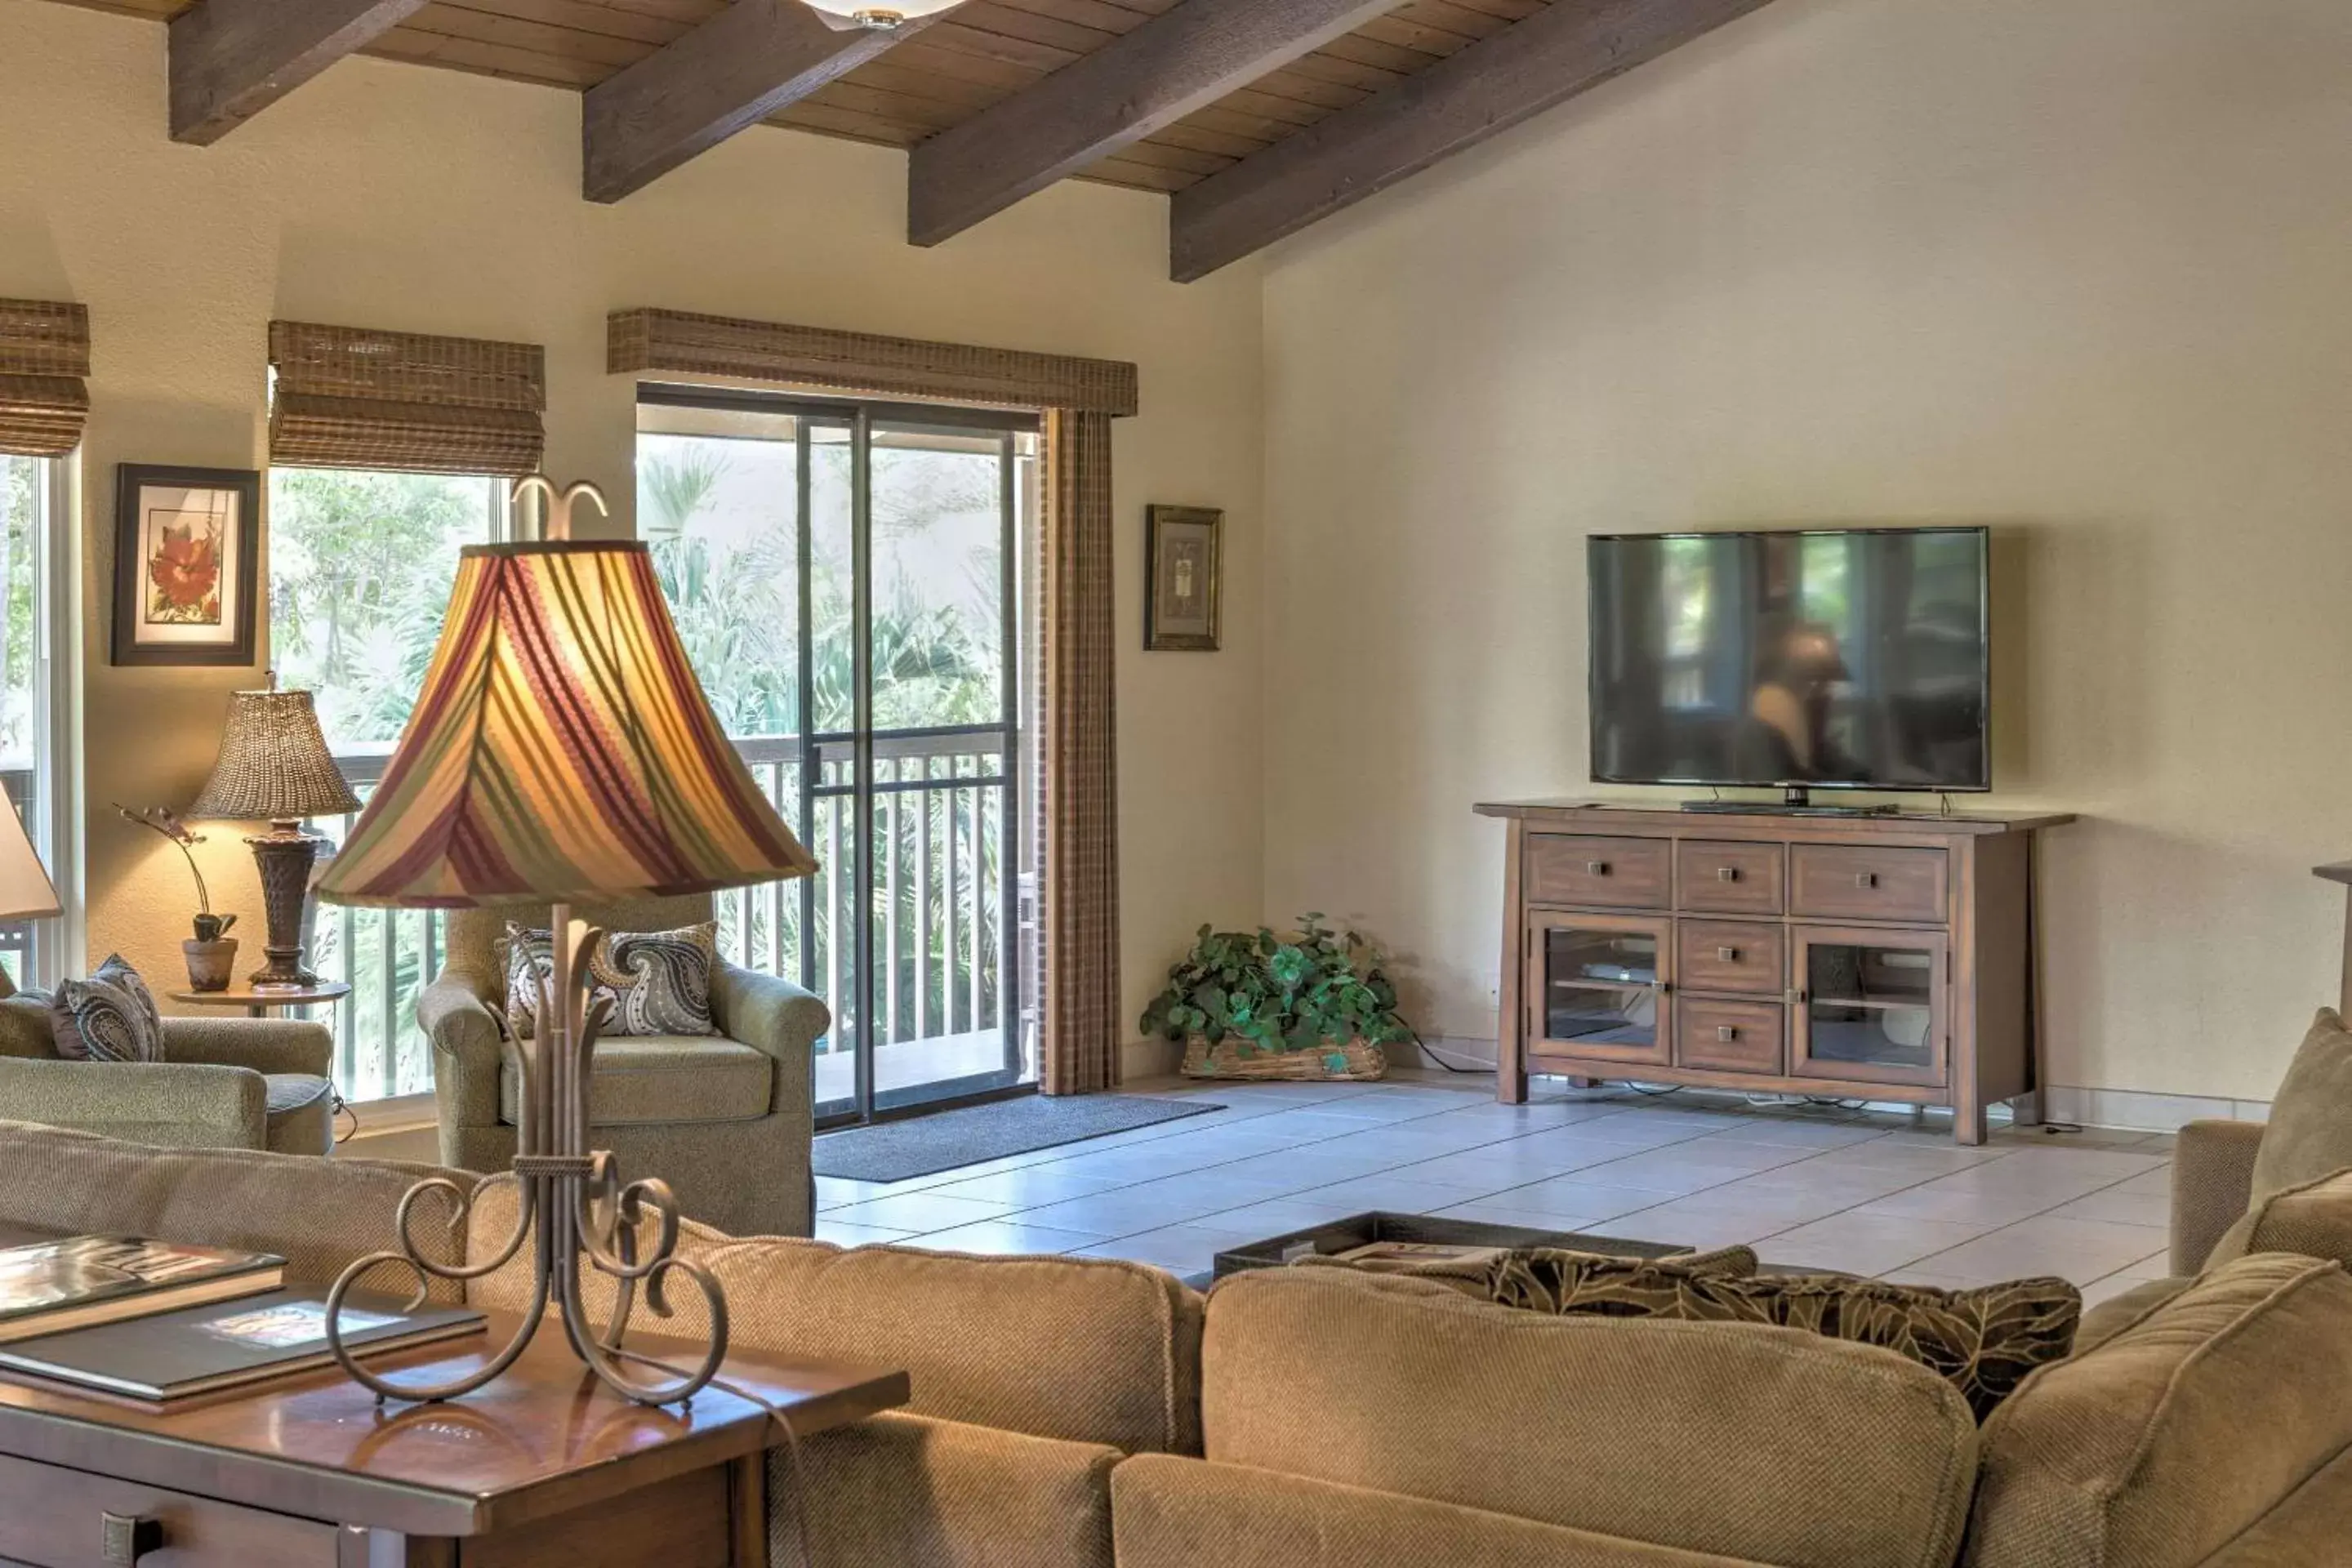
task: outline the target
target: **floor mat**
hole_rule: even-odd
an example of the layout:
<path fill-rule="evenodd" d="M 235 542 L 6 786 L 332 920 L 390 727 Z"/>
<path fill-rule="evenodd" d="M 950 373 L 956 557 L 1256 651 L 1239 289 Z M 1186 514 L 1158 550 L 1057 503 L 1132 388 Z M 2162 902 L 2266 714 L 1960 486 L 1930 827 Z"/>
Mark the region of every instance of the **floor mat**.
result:
<path fill-rule="evenodd" d="M 1223 1109 L 1222 1105 L 1195 1099 L 1169 1100 L 1103 1094 L 1055 1098 L 1038 1094 L 817 1136 L 814 1143 L 813 1168 L 818 1175 L 873 1182 L 896 1182 L 1014 1154 L 1050 1148 Z"/>

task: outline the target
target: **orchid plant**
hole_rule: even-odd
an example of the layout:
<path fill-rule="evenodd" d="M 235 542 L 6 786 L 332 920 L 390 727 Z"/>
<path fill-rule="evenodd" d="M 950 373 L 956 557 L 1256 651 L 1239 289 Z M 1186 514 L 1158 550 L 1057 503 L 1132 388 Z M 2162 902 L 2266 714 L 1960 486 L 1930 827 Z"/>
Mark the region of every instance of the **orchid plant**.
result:
<path fill-rule="evenodd" d="M 160 806 L 135 812 L 116 803 L 114 809 L 125 819 L 152 830 L 172 842 L 182 851 L 196 885 L 201 912 L 193 919 L 196 941 L 208 942 L 219 940 L 235 925 L 236 914 L 216 915 L 211 910 L 207 886 L 193 853 L 194 847 L 205 841 L 205 837 L 193 831 L 173 812 Z"/>

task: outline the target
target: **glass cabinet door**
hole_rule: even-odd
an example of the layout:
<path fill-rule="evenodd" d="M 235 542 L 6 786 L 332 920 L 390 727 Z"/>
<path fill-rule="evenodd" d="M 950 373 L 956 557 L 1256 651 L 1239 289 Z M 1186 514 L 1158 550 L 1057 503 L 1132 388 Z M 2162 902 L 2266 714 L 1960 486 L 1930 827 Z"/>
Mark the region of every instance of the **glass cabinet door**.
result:
<path fill-rule="evenodd" d="M 1664 1063 L 1669 1059 L 1671 923 L 1665 920 L 1573 915 L 1540 915 L 1532 921 L 1528 934 L 1528 984 L 1530 1040 L 1556 1054 Z"/>
<path fill-rule="evenodd" d="M 1800 998 L 1791 1069 L 1801 1076 L 1915 1084 L 1945 1084 L 1948 939 L 1941 932 L 1832 928 L 1795 928 L 1792 931 Z"/>

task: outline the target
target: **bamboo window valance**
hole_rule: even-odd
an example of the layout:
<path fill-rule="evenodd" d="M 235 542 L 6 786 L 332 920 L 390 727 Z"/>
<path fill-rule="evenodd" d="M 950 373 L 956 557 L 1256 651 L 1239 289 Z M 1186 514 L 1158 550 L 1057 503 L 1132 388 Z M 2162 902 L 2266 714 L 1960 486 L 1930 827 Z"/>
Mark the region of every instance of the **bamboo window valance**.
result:
<path fill-rule="evenodd" d="M 1138 408 L 1138 368 L 1128 363 L 971 346 L 655 310 L 617 311 L 608 318 L 608 372 L 614 374 L 661 372 L 739 378 L 893 397 L 1065 409 L 1118 416 L 1133 416 Z"/>
<path fill-rule="evenodd" d="M 545 352 L 538 345 L 275 321 L 269 328 L 270 362 L 276 373 L 270 418 L 270 459 L 275 465 L 518 476 L 538 469 L 544 447 Z"/>
<path fill-rule="evenodd" d="M 85 381 L 89 370 L 89 335 L 87 308 L 79 304 L 0 300 L 0 454 L 56 458 L 70 452 L 80 441 L 90 406 Z"/>

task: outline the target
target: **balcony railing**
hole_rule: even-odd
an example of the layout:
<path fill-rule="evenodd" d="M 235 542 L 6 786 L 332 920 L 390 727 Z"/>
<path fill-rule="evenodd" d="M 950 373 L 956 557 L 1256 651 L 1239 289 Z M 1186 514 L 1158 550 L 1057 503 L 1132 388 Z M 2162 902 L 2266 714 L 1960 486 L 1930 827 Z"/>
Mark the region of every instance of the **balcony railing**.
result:
<path fill-rule="evenodd" d="M 1007 1012 L 1006 941 L 1013 912 L 1003 829 L 1008 777 L 1004 731 L 993 729 L 889 731 L 875 738 L 872 827 L 876 889 L 872 937 L 877 1047 L 994 1036 Z M 837 1027 L 818 1047 L 818 1076 L 820 1100 L 848 1080 L 845 1047 L 853 1013 L 856 916 L 854 811 L 856 749 L 848 739 L 820 736 L 814 748 L 791 736 L 739 739 L 738 747 L 761 790 L 821 862 L 815 878 L 723 893 L 716 900 L 720 954 L 740 966 L 793 979 L 834 1002 Z M 444 918 L 435 913 L 325 907 L 312 910 L 312 963 L 323 977 L 352 983 L 354 994 L 329 1016 L 337 1034 L 336 1080 L 348 1098 L 366 1101 L 430 1089 L 430 1047 L 413 1022 L 417 994 L 438 974 L 445 948 Z M 371 795 L 386 758 L 378 753 L 338 757 L 361 798 Z M 340 843 L 352 825 L 346 817 L 314 824 Z"/>

